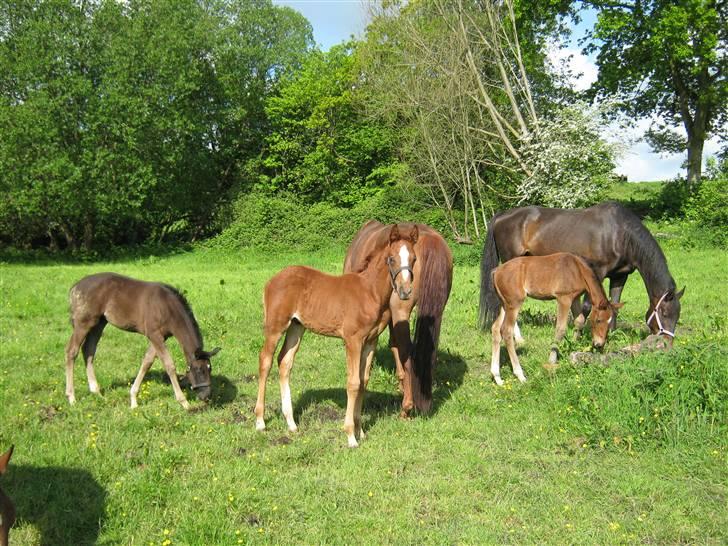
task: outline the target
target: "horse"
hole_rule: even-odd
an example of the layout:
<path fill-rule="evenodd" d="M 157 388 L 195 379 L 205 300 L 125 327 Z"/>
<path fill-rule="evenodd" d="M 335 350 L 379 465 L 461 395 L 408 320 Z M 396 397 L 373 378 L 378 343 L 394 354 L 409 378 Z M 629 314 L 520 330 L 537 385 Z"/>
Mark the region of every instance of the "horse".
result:
<path fill-rule="evenodd" d="M 8 546 L 9 534 L 9 530 L 15 522 L 16 515 L 15 506 L 11 500 L 0 487 L 0 514 L 2 517 L 0 524 L 0 546 Z M 6 470 L 13 452 L 14 446 L 11 446 L 0 458 L 0 475 L 4 474 Z"/>
<path fill-rule="evenodd" d="M 361 411 L 378 337 L 389 321 L 388 306 L 394 290 L 405 299 L 411 296 L 413 288 L 412 267 L 416 259 L 414 247 L 418 239 L 418 226 L 402 231 L 396 223 L 388 228 L 388 244 L 383 248 L 374 248 L 365 260 L 366 264 L 361 272 L 333 276 L 305 266 L 288 266 L 269 280 L 264 289 L 264 343 L 259 356 L 259 379 L 257 403 L 255 407 L 256 430 L 265 430 L 264 414 L 266 381 L 272 364 L 273 355 L 280 338 L 285 332 L 285 339 L 278 356 L 279 376 L 283 413 L 290 431 L 295 432 L 297 428 L 293 415 L 289 382 L 289 377 L 304 331 L 308 329 L 316 333 L 343 339 L 346 350 L 347 370 L 347 402 L 344 427 L 349 447 L 357 447 L 363 436 L 361 425 Z"/>
<path fill-rule="evenodd" d="M 179 384 L 174 362 L 164 343 L 167 338 L 174 336 L 182 347 L 188 366 L 187 379 L 199 400 L 208 401 L 211 395 L 211 367 L 210 360 L 220 349 L 216 348 L 209 352 L 203 349 L 203 342 L 199 327 L 188 302 L 177 289 L 162 283 L 141 281 L 113 273 L 100 273 L 85 277 L 72 286 L 69 293 L 70 313 L 73 332 L 66 347 L 66 395 L 70 404 L 76 403 L 73 379 L 73 367 L 81 345 L 86 366 L 89 389 L 92 393 L 100 393 L 93 366 L 93 361 L 99 340 L 105 327 L 109 323 L 123 330 L 143 334 L 150 342 L 136 378 L 130 392 L 132 409 L 137 407 L 137 396 L 143 379 L 157 356 L 162 361 L 173 388 L 176 400 L 186 409 L 191 408 Z"/>
<path fill-rule="evenodd" d="M 592 269 L 582 258 L 568 253 L 556 253 L 548 256 L 532 256 L 515 258 L 496 268 L 492 273 L 492 282 L 501 304 L 499 315 L 492 324 L 492 349 L 491 372 L 497 385 L 504 385 L 500 375 L 500 338 L 504 338 L 514 374 L 523 383 L 526 379 L 516 353 L 513 332 L 519 310 L 527 297 L 543 300 L 557 299 L 557 314 L 555 344 L 550 353 L 549 362 L 555 364 L 558 357 L 556 346 L 564 337 L 571 303 L 587 292 L 595 308 L 589 318 L 591 326 L 593 348 L 601 349 L 606 342 L 609 326 L 617 309 L 624 304 L 609 302 L 602 286 Z M 579 327 L 584 324 L 581 319 Z"/>
<path fill-rule="evenodd" d="M 479 319 L 482 329 L 497 315 L 500 304 L 493 287 L 491 272 L 500 262 L 505 262 L 519 256 L 533 255 L 542 256 L 560 252 L 570 252 L 585 259 L 601 283 L 607 276 L 610 280 L 610 300 L 618 304 L 628 275 L 638 270 L 643 279 L 649 299 L 649 306 L 645 318 L 652 333 L 663 335 L 671 345 L 680 313 L 680 301 L 685 289 L 676 292 L 676 284 L 668 269 L 666 258 L 657 242 L 634 213 L 616 202 L 606 202 L 584 209 L 560 209 L 529 206 L 497 214 L 491 219 L 481 261 L 481 277 Z M 581 311 L 585 316 L 589 314 L 591 305 L 587 296 Z M 580 313 L 579 303 L 576 299 L 572 305 L 572 312 L 575 317 Z M 515 328 L 517 342 L 523 341 L 516 323 Z M 610 328 L 616 329 L 616 316 Z"/>
<path fill-rule="evenodd" d="M 393 292 L 389 304 L 389 342 L 393 355 L 400 387 L 403 394 L 402 416 L 407 416 L 414 406 L 423 413 L 430 411 L 432 400 L 432 379 L 436 358 L 443 312 L 452 287 L 453 261 L 452 254 L 445 240 L 436 230 L 424 224 L 399 223 L 399 230 L 407 230 L 417 226 L 419 237 L 415 243 L 416 263 L 402 265 L 410 268 L 414 278 L 412 292 L 407 298 L 403 298 L 397 291 Z M 350 244 L 344 263 L 344 273 L 361 272 L 366 264 L 366 258 L 373 250 L 384 248 L 388 243 L 389 226 L 373 220 L 363 225 Z M 417 307 L 417 319 L 414 330 L 414 345 L 411 340 L 409 319 L 414 307 Z"/>

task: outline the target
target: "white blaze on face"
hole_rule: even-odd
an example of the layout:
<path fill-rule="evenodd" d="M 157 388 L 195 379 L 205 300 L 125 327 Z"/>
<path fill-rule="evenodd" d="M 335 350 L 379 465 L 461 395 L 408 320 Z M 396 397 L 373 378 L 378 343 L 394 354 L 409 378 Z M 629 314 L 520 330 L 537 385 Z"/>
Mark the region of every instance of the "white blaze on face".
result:
<path fill-rule="evenodd" d="M 614 317 L 610 316 L 607 322 L 608 325 L 611 324 L 612 318 Z"/>
<path fill-rule="evenodd" d="M 400 267 L 405 268 L 401 271 L 402 277 L 405 282 L 409 280 L 410 274 L 409 270 L 406 268 L 409 267 L 409 258 L 410 256 L 408 251 L 406 245 L 402 245 L 399 252 L 400 260 Z"/>

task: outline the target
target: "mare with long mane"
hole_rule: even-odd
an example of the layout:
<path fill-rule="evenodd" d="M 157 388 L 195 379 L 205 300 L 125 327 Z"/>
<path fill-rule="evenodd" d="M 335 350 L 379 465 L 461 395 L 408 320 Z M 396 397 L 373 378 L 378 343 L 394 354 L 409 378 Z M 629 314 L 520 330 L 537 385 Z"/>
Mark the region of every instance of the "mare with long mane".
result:
<path fill-rule="evenodd" d="M 453 263 L 452 254 L 445 240 L 436 230 L 424 224 L 398 223 L 399 230 L 408 230 L 415 226 L 420 233 L 414 248 L 418 260 L 403 265 L 402 274 L 410 270 L 414 277 L 411 294 L 393 291 L 389 304 L 388 316 L 391 348 L 403 397 L 402 414 L 406 416 L 414 407 L 423 412 L 429 411 L 432 401 L 433 371 L 436 361 L 442 317 L 452 286 Z M 366 265 L 366 257 L 375 250 L 386 247 L 390 227 L 373 220 L 366 223 L 355 236 L 348 249 L 344 264 L 344 272 L 361 272 Z M 410 333 L 409 317 L 417 306 L 417 318 L 414 330 L 414 345 Z"/>
<path fill-rule="evenodd" d="M 11 500 L 0 487 L 0 514 L 1 518 L 0 525 L 0 546 L 8 546 L 9 534 L 9 530 L 15 522 L 16 513 L 15 506 Z M 11 446 L 4 454 L 0 456 L 0 475 L 4 474 L 6 470 L 13 452 L 14 446 Z"/>
<path fill-rule="evenodd" d="M 542 300 L 557 299 L 557 314 L 555 344 L 559 343 L 565 335 L 569 310 L 573 301 L 586 292 L 593 303 L 594 309 L 589 318 L 591 326 L 592 345 L 600 350 L 606 342 L 609 326 L 613 319 L 613 315 L 622 303 L 610 304 L 601 284 L 588 264 L 580 257 L 567 253 L 557 253 L 546 256 L 533 256 L 514 258 L 492 271 L 492 281 L 501 305 L 499 314 L 492 325 L 492 350 L 491 373 L 498 386 L 503 384 L 500 374 L 500 342 L 504 338 L 514 374 L 522 383 L 526 380 L 516 352 L 513 333 L 519 310 L 527 297 Z M 555 345 L 551 350 L 549 361 L 555 365 L 558 355 Z"/>
<path fill-rule="evenodd" d="M 388 228 L 388 245 L 374 250 L 365 258 L 366 265 L 361 272 L 333 276 L 305 266 L 290 266 L 276 274 L 266 285 L 264 292 L 264 330 L 265 340 L 259 356 L 259 388 L 255 409 L 257 430 L 265 430 L 264 414 L 266 382 L 278 341 L 285 332 L 285 338 L 278 357 L 282 410 L 290 431 L 298 430 L 293 415 L 289 377 L 303 334 L 308 329 L 323 335 L 341 338 L 345 343 L 347 362 L 347 401 L 344 430 L 347 435 L 349 447 L 356 447 L 363 436 L 361 425 L 361 411 L 378 337 L 388 323 L 388 307 L 393 291 L 404 294 L 412 291 L 412 279 L 408 264 L 414 263 L 416 257 L 414 246 L 419 238 L 417 225 L 402 232 L 396 224 Z"/>
<path fill-rule="evenodd" d="M 209 399 L 211 394 L 211 369 L 210 358 L 218 352 L 219 347 L 207 353 L 203 348 L 202 335 L 189 303 L 177 289 L 162 283 L 141 281 L 113 273 L 99 273 L 82 278 L 70 289 L 69 296 L 71 321 L 73 332 L 66 348 L 66 394 L 70 404 L 75 403 L 73 372 L 74 363 L 81 345 L 86 366 L 89 389 L 92 393 L 100 393 L 94 370 L 93 362 L 99 340 L 108 322 L 123 330 L 144 334 L 150 342 L 138 374 L 131 388 L 131 408 L 137 407 L 137 397 L 143 378 L 157 357 L 161 359 L 172 385 L 176 399 L 186 410 L 190 407 L 179 384 L 174 362 L 165 345 L 165 340 L 173 335 L 180 343 L 188 365 L 187 377 L 198 398 L 204 401 Z"/>
<path fill-rule="evenodd" d="M 645 316 L 649 329 L 655 334 L 661 334 L 672 340 L 680 313 L 680 301 L 685 289 L 677 292 L 675 282 L 669 271 L 664 253 L 654 238 L 633 212 L 615 202 L 606 202 L 584 209 L 560 209 L 531 206 L 511 210 L 497 214 L 490 221 L 481 263 L 480 323 L 483 328 L 497 315 L 500 304 L 493 285 L 491 271 L 501 262 L 506 262 L 516 257 L 529 255 L 542 256 L 560 252 L 568 252 L 582 257 L 594 271 L 600 283 L 607 276 L 610 280 L 610 297 L 613 302 L 618 303 L 628 275 L 637 269 L 643 279 L 649 299 L 649 307 Z M 574 317 L 580 314 L 579 303 L 576 299 L 571 307 Z M 591 306 L 589 300 L 585 298 L 582 313 L 588 316 Z M 616 327 L 616 316 L 611 328 Z M 520 336 L 516 324 L 516 337 Z"/>

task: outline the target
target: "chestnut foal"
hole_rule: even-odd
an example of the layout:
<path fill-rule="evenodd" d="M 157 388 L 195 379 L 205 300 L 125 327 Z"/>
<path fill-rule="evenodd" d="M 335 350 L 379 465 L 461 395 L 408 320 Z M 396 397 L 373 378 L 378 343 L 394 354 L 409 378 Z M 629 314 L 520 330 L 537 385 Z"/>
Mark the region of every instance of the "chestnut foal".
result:
<path fill-rule="evenodd" d="M 308 267 L 291 266 L 278 273 L 267 283 L 264 293 L 264 330 L 265 340 L 259 356 L 259 388 L 255 409 L 257 430 L 265 430 L 264 407 L 266 382 L 272 363 L 273 355 L 279 340 L 285 331 L 286 336 L 278 357 L 282 410 L 290 431 L 296 431 L 289 384 L 289 377 L 304 331 L 308 329 L 319 334 L 344 339 L 347 358 L 347 404 L 344 425 L 349 447 L 356 447 L 363 436 L 361 425 L 361 410 L 378 337 L 390 320 L 389 302 L 394 289 L 403 300 L 411 296 L 415 258 L 414 245 L 419 237 L 416 224 L 405 232 L 395 224 L 390 229 L 387 246 L 372 250 L 359 271 L 337 276 L 329 275 Z"/>
<path fill-rule="evenodd" d="M 15 522 L 15 507 L 12 501 L 4 492 L 0 487 L 0 513 L 2 520 L 0 524 L 0 546 L 8 546 L 8 540 L 9 530 Z M 0 475 L 4 474 L 13 451 L 13 446 L 0 457 Z"/>
<path fill-rule="evenodd" d="M 557 253 L 546 256 L 527 256 L 515 258 L 501 265 L 492 272 L 494 286 L 501 303 L 500 314 L 492 324 L 492 349 L 491 372 L 497 385 L 503 385 L 500 375 L 500 342 L 504 338 L 514 374 L 522 383 L 526 380 L 516 352 L 514 340 L 514 328 L 519 310 L 528 296 L 542 300 L 557 299 L 557 316 L 555 342 L 560 342 L 565 335 L 569 311 L 573 301 L 586 292 L 594 305 L 590 318 L 593 347 L 601 349 L 604 345 L 615 310 L 622 307 L 622 303 L 614 304 L 609 302 L 602 286 L 593 271 L 583 259 L 570 253 Z M 585 319 L 582 313 L 574 321 L 578 333 L 584 325 Z M 549 362 L 554 365 L 558 357 L 556 346 L 551 349 Z"/>

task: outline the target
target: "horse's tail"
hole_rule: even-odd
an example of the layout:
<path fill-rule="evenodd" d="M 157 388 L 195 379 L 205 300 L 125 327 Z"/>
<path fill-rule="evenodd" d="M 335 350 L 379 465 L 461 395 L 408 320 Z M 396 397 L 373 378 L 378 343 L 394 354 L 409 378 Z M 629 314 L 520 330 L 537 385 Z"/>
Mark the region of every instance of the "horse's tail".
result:
<path fill-rule="evenodd" d="M 494 230 L 495 219 L 499 216 L 495 215 L 488 224 L 486 241 L 485 242 L 481 262 L 481 279 L 479 309 L 479 318 L 478 322 L 481 329 L 486 330 L 487 328 L 497 316 L 500 310 L 500 302 L 494 286 L 492 272 L 498 266 L 500 259 L 495 239 Z"/>
<path fill-rule="evenodd" d="M 417 257 L 422 265 L 418 290 L 417 317 L 415 328 L 413 352 L 414 370 L 412 381 L 413 400 L 416 408 L 423 413 L 429 412 L 432 402 L 432 385 L 443 312 L 449 296 L 452 284 L 452 256 L 449 247 L 440 235 L 421 235 L 422 249 Z"/>

